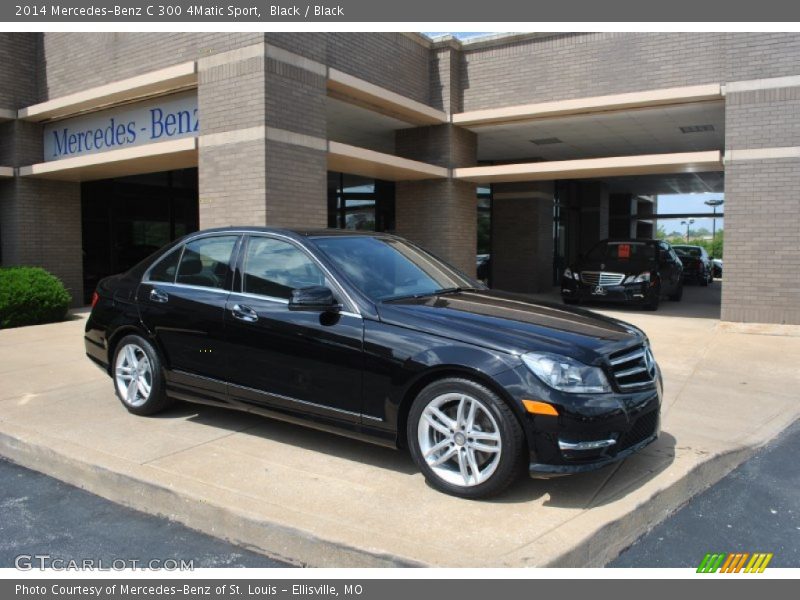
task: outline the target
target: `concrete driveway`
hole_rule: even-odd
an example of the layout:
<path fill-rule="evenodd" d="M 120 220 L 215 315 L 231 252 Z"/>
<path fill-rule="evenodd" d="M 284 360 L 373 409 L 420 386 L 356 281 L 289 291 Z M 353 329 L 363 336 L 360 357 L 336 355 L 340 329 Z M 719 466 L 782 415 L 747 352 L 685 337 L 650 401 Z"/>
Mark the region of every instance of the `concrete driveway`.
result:
<path fill-rule="evenodd" d="M 169 517 L 201 531 L 245 545 L 290 562 L 315 566 L 601 566 L 698 491 L 712 484 L 799 417 L 800 328 L 788 326 L 739 326 L 721 323 L 690 296 L 706 290 L 687 288 L 687 302 L 681 306 L 665 303 L 659 313 L 600 309 L 641 326 L 649 335 L 665 378 L 663 433 L 659 441 L 635 457 L 593 473 L 548 481 L 522 480 L 501 498 L 478 502 L 451 498 L 428 487 L 407 454 L 245 414 L 183 404 L 158 417 L 145 418 L 129 415 L 114 396 L 111 380 L 83 356 L 82 336 L 85 314 L 76 314 L 65 323 L 0 331 L 0 455 L 131 507 Z"/>

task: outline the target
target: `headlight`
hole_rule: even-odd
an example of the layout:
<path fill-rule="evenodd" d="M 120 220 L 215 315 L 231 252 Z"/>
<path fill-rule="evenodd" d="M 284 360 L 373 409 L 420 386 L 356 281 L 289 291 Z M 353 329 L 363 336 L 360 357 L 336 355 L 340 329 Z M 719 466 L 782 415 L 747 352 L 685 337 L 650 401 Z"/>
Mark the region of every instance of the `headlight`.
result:
<path fill-rule="evenodd" d="M 650 282 L 650 271 L 641 273 L 637 276 L 632 275 L 627 277 L 625 283 L 646 283 Z"/>
<path fill-rule="evenodd" d="M 573 272 L 570 268 L 566 268 L 563 273 L 563 277 L 570 279 L 578 280 L 579 279 L 579 275 L 577 272 Z"/>
<path fill-rule="evenodd" d="M 533 373 L 549 386 L 560 391 L 575 393 L 602 393 L 612 391 L 603 372 L 600 368 L 589 366 L 568 357 L 547 353 L 528 353 L 522 356 L 523 361 Z"/>

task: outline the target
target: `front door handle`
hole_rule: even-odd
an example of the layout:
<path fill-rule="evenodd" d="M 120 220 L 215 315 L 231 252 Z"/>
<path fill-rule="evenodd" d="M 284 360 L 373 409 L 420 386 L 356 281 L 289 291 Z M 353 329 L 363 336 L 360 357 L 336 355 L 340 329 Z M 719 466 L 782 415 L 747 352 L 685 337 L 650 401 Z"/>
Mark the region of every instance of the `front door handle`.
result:
<path fill-rule="evenodd" d="M 157 288 L 153 288 L 150 293 L 149 297 L 151 301 L 159 303 L 168 303 L 169 297 L 167 293 Z"/>
<path fill-rule="evenodd" d="M 258 321 L 258 316 L 256 312 L 251 308 L 245 305 L 240 304 L 236 304 L 232 307 L 231 311 L 234 317 L 239 320 L 247 322 L 254 322 Z"/>

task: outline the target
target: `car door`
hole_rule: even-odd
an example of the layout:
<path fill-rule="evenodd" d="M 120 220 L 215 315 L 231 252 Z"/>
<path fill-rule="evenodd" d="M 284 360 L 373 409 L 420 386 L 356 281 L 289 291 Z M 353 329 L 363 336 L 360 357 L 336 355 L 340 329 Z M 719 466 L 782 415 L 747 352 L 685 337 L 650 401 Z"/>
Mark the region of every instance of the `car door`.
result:
<path fill-rule="evenodd" d="M 264 235 L 249 235 L 244 242 L 237 267 L 235 287 L 226 303 L 225 328 L 230 355 L 229 391 L 232 401 L 260 405 L 284 411 L 314 414 L 336 420 L 359 422 L 362 407 L 363 319 L 347 303 L 339 313 L 316 311 L 291 311 L 288 304 L 292 289 L 321 285 L 331 288 L 340 302 L 345 301 L 342 289 L 308 251 L 290 239 Z"/>
<path fill-rule="evenodd" d="M 236 233 L 196 238 L 177 248 L 153 265 L 139 286 L 137 297 L 142 322 L 154 338 L 161 351 L 168 370 L 167 377 L 168 385 L 208 391 L 214 399 L 225 400 L 226 387 L 224 381 L 227 374 L 223 333 L 225 306 L 233 280 L 232 265 L 241 236 Z"/>

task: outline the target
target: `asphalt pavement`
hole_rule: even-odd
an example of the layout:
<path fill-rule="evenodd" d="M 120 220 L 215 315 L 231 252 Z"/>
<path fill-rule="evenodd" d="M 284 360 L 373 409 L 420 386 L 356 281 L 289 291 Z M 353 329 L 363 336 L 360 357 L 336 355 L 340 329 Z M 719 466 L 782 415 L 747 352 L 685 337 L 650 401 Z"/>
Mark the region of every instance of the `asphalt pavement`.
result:
<path fill-rule="evenodd" d="M 769 567 L 800 567 L 800 421 L 798 421 L 754 456 L 712 487 L 690 500 L 685 506 L 640 539 L 607 566 L 613 567 L 697 567 L 706 553 L 753 552 L 774 553 Z"/>
<path fill-rule="evenodd" d="M 119 505 L 49 477 L 0 459 L 0 567 L 15 567 L 15 557 L 22 555 L 48 555 L 53 559 L 81 561 L 88 559 L 110 567 L 116 561 L 138 561 L 143 564 L 152 559 L 193 561 L 193 567 L 276 567 L 291 566 L 191 529 L 167 519 L 148 515 Z M 38 565 L 37 559 L 24 559 L 22 565 L 29 560 Z"/>

